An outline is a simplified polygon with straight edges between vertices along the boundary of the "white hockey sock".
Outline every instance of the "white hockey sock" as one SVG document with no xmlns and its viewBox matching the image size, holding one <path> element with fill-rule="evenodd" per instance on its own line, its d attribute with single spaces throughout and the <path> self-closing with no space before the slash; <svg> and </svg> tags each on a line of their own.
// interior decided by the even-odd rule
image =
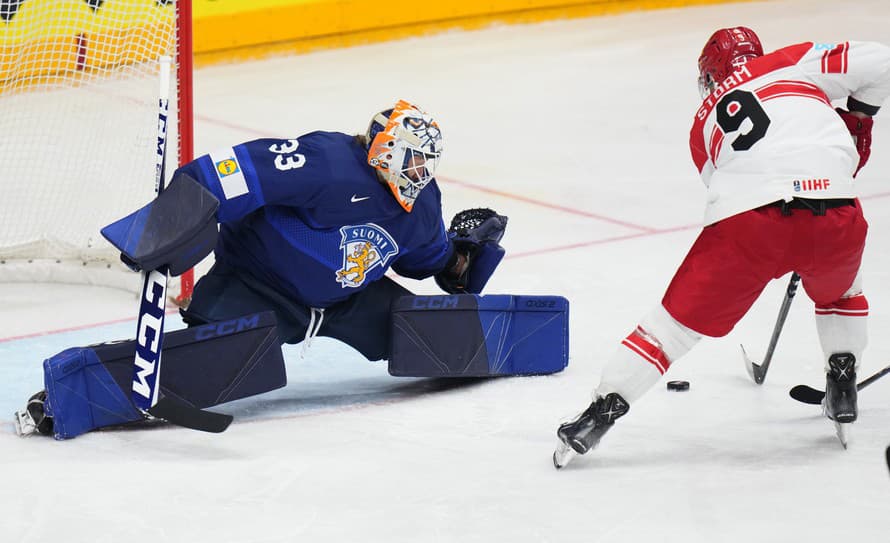
<svg viewBox="0 0 890 543">
<path fill-rule="evenodd" d="M 594 396 L 602 396 L 612 392 L 617 392 L 631 405 L 655 384 L 673 363 L 684 355 L 701 339 L 701 335 L 684 326 L 672 318 L 663 307 L 660 305 L 643 319 L 638 327 L 626 337 L 604 367 L 599 387 L 594 392 Z"/>
</svg>

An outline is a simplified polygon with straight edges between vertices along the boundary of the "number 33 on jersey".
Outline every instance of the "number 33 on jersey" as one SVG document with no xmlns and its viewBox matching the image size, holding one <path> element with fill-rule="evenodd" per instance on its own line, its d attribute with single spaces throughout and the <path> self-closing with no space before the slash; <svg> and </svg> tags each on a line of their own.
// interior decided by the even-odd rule
<svg viewBox="0 0 890 543">
<path fill-rule="evenodd" d="M 852 177 L 860 159 L 848 130 L 830 102 L 850 96 L 863 103 L 880 105 L 890 92 L 890 48 L 877 43 L 849 42 L 838 44 L 817 44 L 809 42 L 790 46 L 750 60 L 714 88 L 697 111 L 690 135 L 690 148 L 693 160 L 708 190 L 705 225 L 778 200 L 795 197 L 824 198 L 851 198 L 856 196 Z"/>
</svg>

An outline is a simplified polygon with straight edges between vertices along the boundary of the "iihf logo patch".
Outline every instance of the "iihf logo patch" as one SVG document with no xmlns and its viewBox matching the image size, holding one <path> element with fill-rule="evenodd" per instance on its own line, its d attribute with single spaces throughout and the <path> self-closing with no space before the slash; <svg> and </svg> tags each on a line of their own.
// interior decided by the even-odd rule
<svg viewBox="0 0 890 543">
<path fill-rule="evenodd" d="M 345 226 L 340 229 L 341 237 L 342 266 L 336 273 L 336 279 L 343 288 L 349 287 L 354 288 L 361 286 L 367 278 L 368 272 L 378 267 L 383 268 L 388 260 L 398 253 L 399 249 L 396 243 L 386 230 L 372 223 L 355 226 Z"/>
<path fill-rule="evenodd" d="M 793 183 L 793 190 L 796 192 L 800 192 L 801 190 L 801 182 L 798 180 L 794 180 Z"/>
</svg>

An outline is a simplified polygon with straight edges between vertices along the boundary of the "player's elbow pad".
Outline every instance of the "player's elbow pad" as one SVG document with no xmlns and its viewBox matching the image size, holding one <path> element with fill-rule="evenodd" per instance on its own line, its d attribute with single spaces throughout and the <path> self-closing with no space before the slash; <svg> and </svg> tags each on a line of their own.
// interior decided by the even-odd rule
<svg viewBox="0 0 890 543">
<path fill-rule="evenodd" d="M 121 259 L 134 270 L 151 270 L 166 266 L 171 275 L 176 276 L 190 269 L 210 253 L 215 246 L 218 235 L 216 216 L 219 202 L 213 194 L 187 174 L 177 173 L 167 188 L 153 201 L 131 214 L 101 229 L 101 234 L 121 252 Z"/>
</svg>

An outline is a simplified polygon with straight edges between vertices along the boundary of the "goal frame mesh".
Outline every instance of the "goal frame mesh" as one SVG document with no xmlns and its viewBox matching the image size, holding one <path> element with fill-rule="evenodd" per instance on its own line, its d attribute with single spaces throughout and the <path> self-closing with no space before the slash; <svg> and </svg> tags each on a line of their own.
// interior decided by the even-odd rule
<svg viewBox="0 0 890 543">
<path fill-rule="evenodd" d="M 157 138 L 157 57 L 172 55 L 175 65 L 168 136 L 167 173 L 193 158 L 192 0 L 25 0 L 0 6 L 0 95 L 0 157 L 7 165 L 0 169 L 0 282 L 51 282 L 99 285 L 137 292 L 141 287 L 139 275 L 127 270 L 119 261 L 117 253 L 99 233 L 101 227 L 135 210 L 154 196 L 154 142 Z M 178 304 L 188 303 L 195 276 L 190 271 L 171 283 L 170 292 Z"/>
</svg>

